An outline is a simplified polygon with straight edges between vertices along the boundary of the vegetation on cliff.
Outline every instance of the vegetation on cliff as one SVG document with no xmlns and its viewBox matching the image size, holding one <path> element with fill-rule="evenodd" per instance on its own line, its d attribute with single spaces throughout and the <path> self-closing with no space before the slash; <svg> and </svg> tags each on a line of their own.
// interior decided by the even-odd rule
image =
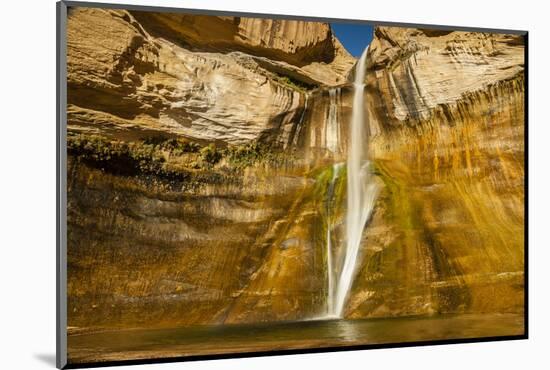
<svg viewBox="0 0 550 370">
<path fill-rule="evenodd" d="M 278 82 L 284 85 L 300 92 L 306 92 L 308 91 L 319 87 L 318 85 L 310 84 L 305 83 L 289 76 L 277 74 L 274 74 L 273 79 Z"/>
<path fill-rule="evenodd" d="M 145 174 L 174 179 L 186 179 L 191 174 L 199 172 L 212 171 L 227 174 L 238 173 L 248 167 L 259 165 L 277 166 L 292 158 L 292 154 L 273 150 L 266 144 L 255 142 L 247 144 L 222 147 L 212 143 L 206 145 L 180 138 L 149 137 L 141 141 L 134 141 L 128 142 L 109 139 L 103 136 L 69 133 L 67 139 L 67 146 L 68 154 L 76 157 L 94 167 L 113 173 L 121 175 L 134 175 Z"/>
</svg>

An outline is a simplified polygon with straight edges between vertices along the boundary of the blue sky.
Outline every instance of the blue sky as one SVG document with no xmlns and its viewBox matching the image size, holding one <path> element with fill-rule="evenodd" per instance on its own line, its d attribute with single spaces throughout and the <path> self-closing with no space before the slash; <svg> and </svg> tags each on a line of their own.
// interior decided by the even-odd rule
<svg viewBox="0 0 550 370">
<path fill-rule="evenodd" d="M 362 24 L 338 23 L 331 23 L 331 27 L 334 33 L 350 54 L 351 54 L 355 57 L 360 57 L 366 46 L 370 44 L 373 36 L 373 26 Z"/>
</svg>

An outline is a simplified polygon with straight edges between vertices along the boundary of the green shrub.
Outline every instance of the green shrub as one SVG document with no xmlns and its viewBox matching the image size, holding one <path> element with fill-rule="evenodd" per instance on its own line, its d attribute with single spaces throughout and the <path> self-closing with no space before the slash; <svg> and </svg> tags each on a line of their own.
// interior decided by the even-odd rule
<svg viewBox="0 0 550 370">
<path fill-rule="evenodd" d="M 203 161 L 211 165 L 213 165 L 217 163 L 221 160 L 222 156 L 221 152 L 217 150 L 216 145 L 212 143 L 207 146 L 203 147 L 200 151 L 201 156 Z"/>
<path fill-rule="evenodd" d="M 293 78 L 289 76 L 283 75 L 279 75 L 278 73 L 277 78 L 276 78 L 278 82 L 287 86 L 295 90 L 297 90 L 303 92 L 310 90 L 316 87 L 315 85 L 311 85 Z"/>
<path fill-rule="evenodd" d="M 93 136 L 79 135 L 68 135 L 67 142 L 67 147 L 68 153 L 77 156 L 88 163 L 95 166 L 114 172 L 122 174 L 133 174 L 137 172 L 143 172 L 157 174 L 162 172 L 165 160 L 161 152 L 159 152 L 153 144 L 135 143 L 128 143 L 116 141 L 111 141 L 104 137 L 92 135 Z"/>
<path fill-rule="evenodd" d="M 156 149 L 160 150 L 164 150 L 177 155 L 184 153 L 194 153 L 199 152 L 201 147 L 198 143 L 192 142 L 188 140 L 180 138 L 167 138 L 160 136 L 152 136 L 144 139 L 143 144 L 148 145 L 153 145 Z"/>
<path fill-rule="evenodd" d="M 189 175 L 190 171 L 195 173 L 207 170 L 212 171 L 214 166 L 220 163 L 224 159 L 223 165 L 218 166 L 218 170 L 224 172 L 239 171 L 247 167 L 262 163 L 272 165 L 282 164 L 288 155 L 276 151 L 267 144 L 253 143 L 222 148 L 217 147 L 214 143 L 204 146 L 186 139 L 176 138 L 167 139 L 156 137 L 147 138 L 142 141 L 126 142 L 109 139 L 101 136 L 69 133 L 67 140 L 68 153 L 91 165 L 114 173 L 126 175 L 136 175 L 140 173 L 151 174 L 173 178 Z"/>
</svg>

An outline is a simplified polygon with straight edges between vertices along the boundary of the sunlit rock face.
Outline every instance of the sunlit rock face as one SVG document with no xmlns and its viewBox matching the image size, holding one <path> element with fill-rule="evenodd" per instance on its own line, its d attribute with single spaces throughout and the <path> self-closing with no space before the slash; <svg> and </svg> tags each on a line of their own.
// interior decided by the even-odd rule
<svg viewBox="0 0 550 370">
<path fill-rule="evenodd" d="M 367 103 L 371 119 L 370 153 L 375 162 L 374 171 L 384 184 L 375 213 L 364 235 L 363 252 L 365 256 L 359 270 L 347 312 L 349 317 L 472 312 L 522 312 L 524 280 L 524 44 L 519 36 L 456 32 L 441 32 L 393 28 L 377 28 L 370 50 Z"/>
<path fill-rule="evenodd" d="M 70 11 L 68 25 L 68 127 L 70 134 L 98 135 L 109 140 L 141 143 L 148 138 L 183 138 L 202 145 L 214 143 L 220 147 L 261 143 L 272 151 L 301 152 L 281 167 L 251 166 L 242 171 L 221 163 L 221 169 L 195 170 L 196 163 L 180 163 L 167 153 L 157 152 L 166 159 L 164 176 L 122 168 L 126 162 L 90 162 L 79 153 L 70 151 L 68 196 L 69 324 L 73 329 L 152 326 L 293 320 L 314 317 L 323 312 L 326 301 L 325 254 L 324 214 L 327 172 L 320 168 L 345 157 L 344 93 L 329 92 L 329 86 L 342 82 L 355 61 L 332 35 L 327 24 L 303 22 L 174 15 L 77 8 Z M 101 157 L 105 146 L 92 149 L 94 158 Z"/>
<path fill-rule="evenodd" d="M 375 33 L 375 37 L 369 49 L 368 79 L 369 84 L 377 93 L 370 96 L 375 124 L 390 127 L 407 125 L 411 126 L 443 115 L 442 120 L 458 123 L 459 117 L 446 116 L 448 110 L 468 98 L 473 93 L 490 92 L 488 87 L 498 82 L 514 79 L 523 74 L 524 66 L 524 48 L 522 36 L 471 32 L 457 32 L 377 27 Z"/>
<path fill-rule="evenodd" d="M 330 240 L 336 266 L 342 259 L 345 242 L 346 166 L 353 95 L 351 69 L 356 61 L 347 54 L 326 24 L 226 17 L 192 17 L 184 15 L 73 8 L 68 23 L 68 133 L 100 136 L 116 142 L 138 143 L 142 151 L 131 162 L 147 166 L 149 150 L 162 159 L 160 172 L 122 168 L 128 159 L 114 161 L 104 144 L 88 144 L 86 154 L 69 150 L 68 183 L 68 320 L 71 331 L 122 328 L 300 320 L 322 317 L 327 311 L 327 244 Z M 519 312 L 523 309 L 524 93 L 523 39 L 513 36 L 378 27 L 369 53 L 365 105 L 369 120 L 369 155 L 380 193 L 371 219 L 365 228 L 357 272 L 343 316 L 350 318 L 469 312 Z M 188 140 L 200 147 L 182 155 L 143 143 L 147 138 Z M 219 148 L 234 148 L 232 153 L 206 166 L 209 143 Z M 249 153 L 250 145 L 263 144 L 261 151 Z"/>
<path fill-rule="evenodd" d="M 306 90 L 323 84 L 333 85 L 342 82 L 355 61 L 331 34 L 329 26 L 323 23 L 218 17 L 200 17 L 172 14 L 148 13 L 82 8 L 76 8 L 69 11 L 68 30 L 68 128 L 85 132 L 134 139 L 154 134 L 177 135 L 201 140 L 240 143 L 256 140 L 282 142 L 288 139 L 285 134 L 298 124 L 304 108 Z"/>
<path fill-rule="evenodd" d="M 70 157 L 69 166 L 68 258 L 69 326 L 76 328 L 112 328 L 212 324 L 236 322 L 260 322 L 278 320 L 296 320 L 317 315 L 325 305 L 323 249 L 317 248 L 323 241 L 321 215 L 316 211 L 323 205 L 316 179 L 282 171 L 275 177 L 259 168 L 237 176 L 212 174 L 180 180 L 168 180 L 161 177 L 121 176 L 92 167 Z"/>
<path fill-rule="evenodd" d="M 260 57 L 265 57 L 274 62 L 283 62 L 303 68 L 303 73 L 318 81 L 331 85 L 343 83 L 347 74 L 354 63 L 354 59 L 349 54 L 332 34 L 330 27 L 327 23 L 270 19 L 196 15 L 169 13 L 141 12 L 133 11 L 133 16 L 145 27 L 160 37 L 177 41 L 192 50 L 197 49 L 216 52 L 225 51 L 240 51 Z"/>
<path fill-rule="evenodd" d="M 328 164 L 336 162 L 342 162 L 346 160 L 347 156 L 349 136 L 349 121 L 351 117 L 351 110 L 353 101 L 352 90 L 349 84 L 336 87 L 327 87 L 315 90 L 308 97 L 306 111 L 302 124 L 298 126 L 293 143 L 293 147 L 298 149 L 305 160 L 312 165 Z"/>
</svg>

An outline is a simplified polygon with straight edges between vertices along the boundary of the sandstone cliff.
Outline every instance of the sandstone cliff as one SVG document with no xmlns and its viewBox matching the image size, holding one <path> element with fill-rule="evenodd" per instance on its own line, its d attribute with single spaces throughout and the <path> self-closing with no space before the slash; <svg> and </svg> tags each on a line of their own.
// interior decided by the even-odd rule
<svg viewBox="0 0 550 370">
<path fill-rule="evenodd" d="M 127 327 L 298 319 L 321 312 L 325 300 L 322 250 L 316 247 L 323 242 L 317 232 L 319 199 L 315 174 L 309 175 L 310 164 L 328 145 L 323 133 L 327 130 L 329 95 L 322 87 L 343 82 L 355 60 L 346 52 L 325 23 L 320 23 L 135 12 L 86 8 L 71 9 L 68 22 L 69 236 L 69 326 L 81 328 Z M 287 165 L 265 171 L 263 162 L 273 165 L 273 149 L 307 147 L 308 158 L 283 158 Z M 290 282 L 305 274 L 300 284 Z M 332 143 L 334 155 L 338 143 Z"/>
<path fill-rule="evenodd" d="M 173 14 L 133 12 L 87 8 L 75 8 L 70 11 L 68 25 L 68 122 L 70 130 L 106 135 L 117 138 L 142 138 L 156 134 L 184 136 L 198 140 L 237 143 L 261 140 L 285 145 L 289 140 L 287 136 L 299 122 L 304 107 L 307 90 L 323 85 L 333 85 L 345 81 L 345 76 L 355 61 L 333 36 L 327 24 L 310 22 L 205 16 L 201 17 Z"/>
<path fill-rule="evenodd" d="M 352 91 L 347 79 L 354 62 L 324 23 L 194 16 L 76 8 L 70 11 L 68 27 L 69 176 L 68 193 L 69 324 L 73 330 L 293 320 L 316 317 L 325 313 L 327 294 L 326 247 L 329 237 L 340 259 L 344 236 L 346 170 L 336 170 L 346 159 Z M 382 189 L 363 238 L 362 259 L 345 314 L 349 318 L 472 312 L 519 312 L 523 309 L 524 93 L 522 40 L 521 36 L 378 27 L 370 48 L 365 99 L 369 123 L 369 150 L 373 171 Z"/>
<path fill-rule="evenodd" d="M 437 32 L 433 30 L 423 30 L 377 27 L 375 33 L 375 37 L 369 49 L 369 84 L 379 92 L 370 96 L 373 108 L 377 110 L 374 115 L 375 124 L 390 126 L 411 125 L 426 121 L 437 115 L 442 115 L 443 120 L 453 121 L 461 117 L 446 117 L 443 109 L 449 110 L 475 93 L 490 90 L 490 85 L 515 79 L 522 78 L 524 67 L 524 48 L 522 36 L 473 32 Z"/>
<path fill-rule="evenodd" d="M 353 317 L 400 315 L 442 312 L 521 312 L 523 308 L 524 226 L 524 47 L 522 36 L 378 27 L 370 49 L 367 82 L 367 102 L 370 115 L 370 153 L 375 162 L 375 171 L 385 185 L 372 221 L 365 234 L 365 260 L 358 277 L 348 313 Z"/>
</svg>

